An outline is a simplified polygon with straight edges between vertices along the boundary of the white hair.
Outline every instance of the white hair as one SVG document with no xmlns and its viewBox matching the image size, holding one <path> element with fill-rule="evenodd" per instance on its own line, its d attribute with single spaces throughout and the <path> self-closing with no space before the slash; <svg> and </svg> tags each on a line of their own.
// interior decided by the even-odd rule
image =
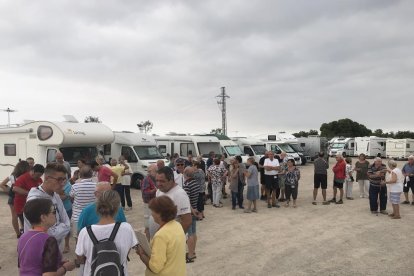
<svg viewBox="0 0 414 276">
<path fill-rule="evenodd" d="M 388 161 L 388 166 L 391 168 L 396 168 L 397 166 L 397 162 L 395 160 L 391 159 Z"/>
<path fill-rule="evenodd" d="M 410 159 L 414 159 L 414 155 L 411 155 L 407 158 Z"/>
<path fill-rule="evenodd" d="M 380 157 L 376 157 L 375 159 L 374 157 L 374 162 L 377 161 L 381 161 L 382 163 L 382 159 Z"/>
</svg>

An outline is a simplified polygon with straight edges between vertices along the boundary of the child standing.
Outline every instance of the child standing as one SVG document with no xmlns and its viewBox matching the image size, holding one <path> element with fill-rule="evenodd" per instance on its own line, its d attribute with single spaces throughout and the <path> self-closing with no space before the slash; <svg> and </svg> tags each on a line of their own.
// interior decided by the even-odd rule
<svg viewBox="0 0 414 276">
<path fill-rule="evenodd" d="M 346 199 L 351 200 L 353 200 L 352 194 L 353 182 L 354 182 L 352 164 L 352 159 L 349 157 L 348 157 L 344 160 L 346 161 L 346 165 L 345 172 L 346 170 L 345 189 Z"/>
</svg>

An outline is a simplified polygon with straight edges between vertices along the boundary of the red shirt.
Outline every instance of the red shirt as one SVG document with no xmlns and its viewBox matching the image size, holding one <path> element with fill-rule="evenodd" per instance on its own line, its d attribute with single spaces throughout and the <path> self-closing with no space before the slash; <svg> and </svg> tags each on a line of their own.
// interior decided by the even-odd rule
<svg viewBox="0 0 414 276">
<path fill-rule="evenodd" d="M 34 180 L 30 174 L 30 172 L 27 172 L 19 177 L 16 181 L 14 185 L 14 186 L 19 187 L 29 192 L 31 188 L 38 187 L 43 182 L 41 178 Z M 23 214 L 23 210 L 25 203 L 26 203 L 27 195 L 21 195 L 17 193 L 15 193 L 14 204 L 14 208 L 16 212 L 18 215 Z"/>
<path fill-rule="evenodd" d="M 101 167 L 98 172 L 98 181 L 101 182 L 109 182 L 111 183 L 112 170 L 109 168 L 105 166 L 101 166 Z"/>
<path fill-rule="evenodd" d="M 345 179 L 346 177 L 345 169 L 346 167 L 346 163 L 345 161 L 341 159 L 341 161 L 337 162 L 333 168 L 332 169 L 334 173 L 334 178 L 337 179 Z"/>
</svg>

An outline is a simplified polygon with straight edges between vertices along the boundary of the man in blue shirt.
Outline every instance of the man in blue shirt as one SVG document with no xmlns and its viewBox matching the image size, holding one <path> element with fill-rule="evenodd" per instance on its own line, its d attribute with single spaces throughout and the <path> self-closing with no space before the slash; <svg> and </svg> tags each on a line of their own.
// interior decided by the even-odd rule
<svg viewBox="0 0 414 276">
<path fill-rule="evenodd" d="M 405 182 L 403 190 L 405 198 L 405 201 L 401 204 L 410 204 L 410 203 L 408 194 L 411 187 L 412 197 L 412 202 L 411 204 L 414 205 L 414 156 L 410 155 L 408 158 L 408 162 L 406 163 L 402 169 L 402 172 L 405 177 Z"/>
<path fill-rule="evenodd" d="M 82 228 L 95 224 L 99 223 L 99 217 L 96 211 L 96 203 L 92 203 L 83 209 L 79 217 L 78 225 L 77 229 L 79 233 L 80 232 Z M 107 190 L 111 190 L 111 186 L 110 183 L 106 182 L 98 182 L 96 186 L 95 195 L 97 199 L 103 192 Z M 119 208 L 116 216 L 115 219 L 116 222 L 126 222 L 126 218 L 123 211 L 123 208 Z"/>
</svg>

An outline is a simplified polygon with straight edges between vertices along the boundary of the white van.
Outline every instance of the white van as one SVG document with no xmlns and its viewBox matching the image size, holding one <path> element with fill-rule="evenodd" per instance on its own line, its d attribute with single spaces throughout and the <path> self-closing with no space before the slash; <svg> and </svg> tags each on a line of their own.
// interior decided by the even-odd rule
<svg viewBox="0 0 414 276">
<path fill-rule="evenodd" d="M 302 160 L 298 153 L 287 143 L 281 141 L 267 140 L 268 141 L 264 141 L 266 148 L 268 151 L 272 151 L 275 153 L 284 152 L 286 153 L 288 158 L 290 158 L 294 159 L 296 165 L 300 165 L 302 164 Z"/>
<path fill-rule="evenodd" d="M 410 155 L 414 155 L 414 139 L 387 139 L 386 142 L 386 156 L 387 158 L 400 159 L 407 159 Z"/>
<path fill-rule="evenodd" d="M 238 144 L 231 140 L 221 140 L 222 139 L 219 140 L 222 152 L 223 153 L 224 153 L 227 155 L 226 162 L 229 163 L 229 158 L 232 157 L 237 156 L 241 156 L 243 164 L 244 163 L 246 163 L 248 158 L 242 151 L 238 145 Z"/>
<path fill-rule="evenodd" d="M 88 162 L 93 161 L 98 154 L 97 146 L 105 144 L 112 143 L 114 139 L 114 135 L 111 129 L 103 124 L 99 123 L 49 122 L 51 121 L 33 121 L 28 123 L 14 127 L 0 128 L 0 147 L 4 148 L 0 152 L 0 178 L 3 179 L 10 175 L 16 163 L 20 160 L 24 160 L 28 157 L 33 157 L 36 164 L 40 164 L 44 166 L 48 163 L 55 161 L 55 155 L 58 151 L 62 152 L 65 160 L 70 163 L 71 167 L 76 168 L 78 159 L 83 159 Z"/>
<path fill-rule="evenodd" d="M 245 155 L 253 157 L 258 164 L 260 160 L 264 155 L 266 151 L 266 148 L 263 141 L 257 139 L 244 137 L 231 137 L 231 140 L 235 142 L 240 148 Z"/>
<path fill-rule="evenodd" d="M 371 137 L 355 137 L 355 155 L 358 156 L 361 154 L 365 154 L 368 157 L 385 157 L 386 155 L 386 144 L 387 138 L 383 138 L 374 136 L 369 136 Z"/>
<path fill-rule="evenodd" d="M 185 160 L 190 153 L 194 157 L 201 155 L 205 161 L 208 157 L 211 151 L 217 154 L 221 154 L 221 148 L 220 143 L 217 137 L 209 136 L 158 136 L 154 137 L 158 146 L 159 152 L 165 156 L 168 154 L 172 156 L 174 153 L 178 153 L 180 157 L 185 158 Z"/>
<path fill-rule="evenodd" d="M 147 169 L 149 165 L 155 163 L 161 159 L 168 165 L 168 162 L 165 158 L 159 151 L 154 137 L 141 133 L 136 133 L 124 131 L 120 132 L 114 131 L 115 138 L 112 144 L 108 144 L 103 147 L 104 155 L 106 160 L 113 158 L 118 159 L 121 155 L 125 157 L 131 167 L 132 172 L 131 179 L 131 186 L 135 188 L 140 188 L 140 184 L 141 182 L 147 174 Z"/>
<path fill-rule="evenodd" d="M 349 156 L 355 156 L 355 151 L 354 153 L 355 147 L 355 139 L 353 138 L 347 138 L 341 137 L 334 140 L 333 140 L 329 150 L 329 156 L 333 157 L 334 156 L 339 153 L 343 155 L 344 157 Z"/>
</svg>

